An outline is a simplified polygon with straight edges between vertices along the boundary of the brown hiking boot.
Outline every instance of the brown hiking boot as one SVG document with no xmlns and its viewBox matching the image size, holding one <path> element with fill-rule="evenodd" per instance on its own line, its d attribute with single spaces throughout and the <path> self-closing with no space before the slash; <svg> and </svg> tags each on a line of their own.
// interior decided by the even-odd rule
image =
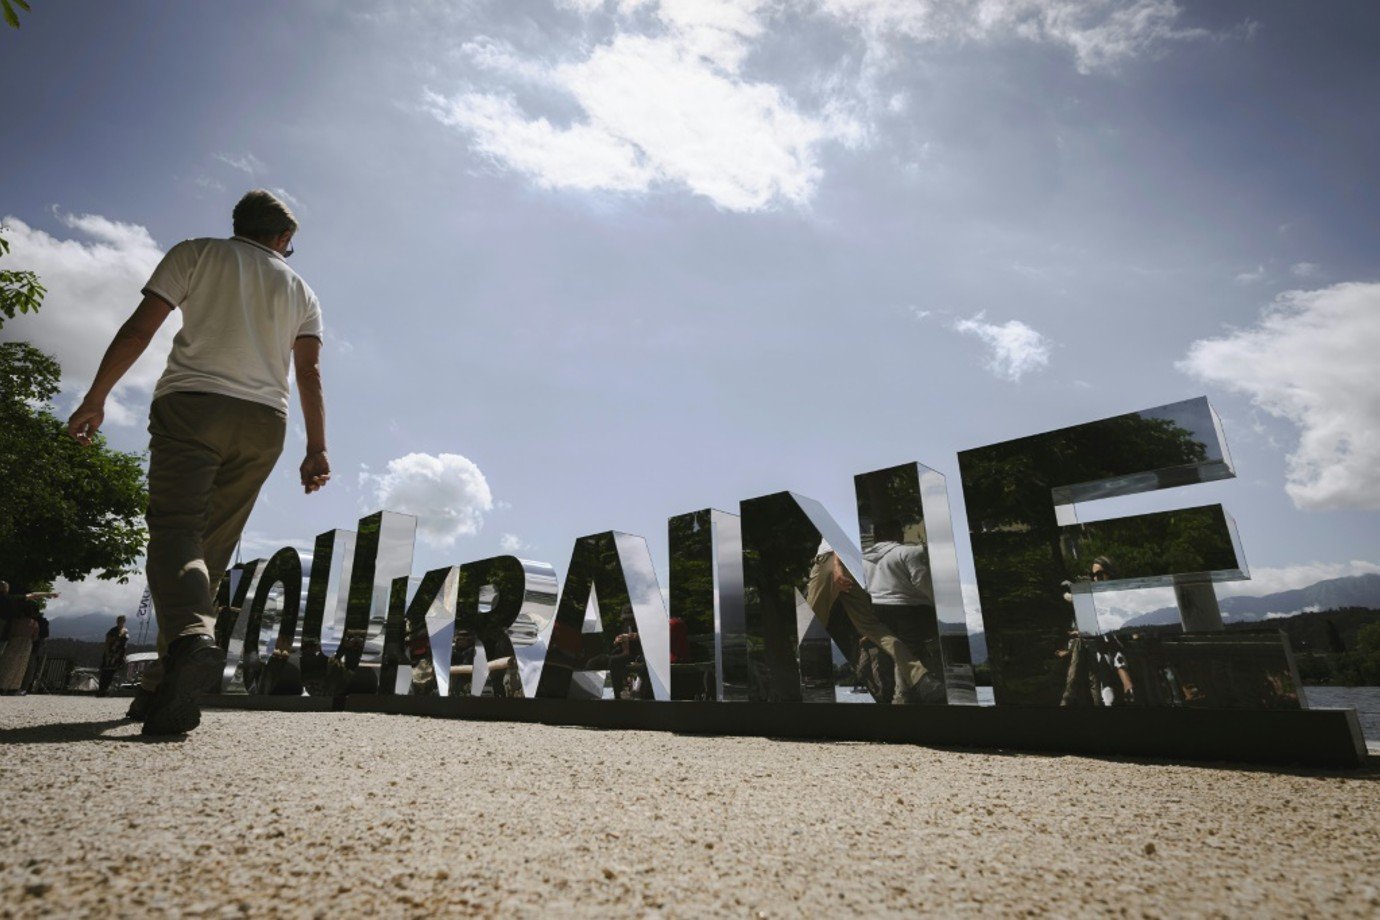
<svg viewBox="0 0 1380 920">
<path fill-rule="evenodd" d="M 195 635 L 181 638 L 170 644 L 164 663 L 164 674 L 161 682 L 150 698 L 142 731 L 143 735 L 169 735 L 189 732 L 199 725 L 201 716 L 200 697 L 221 673 L 225 662 L 225 654 L 210 636 Z"/>
<path fill-rule="evenodd" d="M 143 722 L 146 718 L 151 700 L 153 696 L 153 691 L 148 690 L 141 685 L 135 690 L 135 694 L 126 713 L 126 718 L 134 721 Z"/>
</svg>

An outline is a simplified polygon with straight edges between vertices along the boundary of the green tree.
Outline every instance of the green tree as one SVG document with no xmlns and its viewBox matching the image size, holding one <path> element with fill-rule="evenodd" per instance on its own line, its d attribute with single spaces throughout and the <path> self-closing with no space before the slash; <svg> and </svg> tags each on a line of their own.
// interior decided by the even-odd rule
<svg viewBox="0 0 1380 920">
<path fill-rule="evenodd" d="M 147 536 L 142 520 L 148 499 L 140 455 L 111 450 L 99 435 L 90 448 L 83 448 L 67 435 L 65 423 L 53 414 L 51 400 L 59 391 L 60 369 L 56 361 L 25 342 L 0 343 L 0 564 L 0 577 L 17 584 L 40 585 L 60 576 L 75 580 L 96 572 L 99 578 L 125 580 L 133 571 Z"/>
<path fill-rule="evenodd" d="M 37 312 L 46 293 L 46 289 L 39 281 L 35 273 L 28 271 L 19 271 L 7 269 L 0 269 L 0 327 L 3 327 L 5 320 L 14 318 L 17 313 Z M 11 246 L 3 237 L 3 228 L 0 228 L 0 257 L 8 254 Z"/>
<path fill-rule="evenodd" d="M 1380 623 L 1372 623 L 1360 629 L 1357 635 L 1353 650 L 1337 657 L 1337 682 L 1344 685 L 1365 686 L 1380 686 Z"/>
<path fill-rule="evenodd" d="M 27 0 L 0 0 L 0 6 L 3 10 L 3 15 L 6 22 L 10 27 L 17 29 L 20 27 L 20 22 L 15 8 L 16 6 L 26 11 L 30 11 L 30 6 Z"/>
</svg>

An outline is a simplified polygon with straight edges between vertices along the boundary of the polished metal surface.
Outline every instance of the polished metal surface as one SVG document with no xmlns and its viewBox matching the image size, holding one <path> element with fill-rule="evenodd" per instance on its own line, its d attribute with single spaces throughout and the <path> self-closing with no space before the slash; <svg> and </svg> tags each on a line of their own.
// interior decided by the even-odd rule
<svg viewBox="0 0 1380 920">
<path fill-rule="evenodd" d="M 536 695 L 546 648 L 541 639 L 542 632 L 554 621 L 557 601 L 555 569 L 549 564 L 506 555 L 464 564 L 459 572 L 449 671 L 458 681 L 468 677 L 464 684 L 452 683 L 451 695 L 530 697 Z"/>
<path fill-rule="evenodd" d="M 545 698 L 601 699 L 607 681 L 615 699 L 670 699 L 669 629 L 667 612 L 644 538 L 609 531 L 577 539 L 549 634 L 547 652 L 536 695 Z"/>
<path fill-rule="evenodd" d="M 1185 632 L 1223 632 L 1225 628 L 1218 599 L 1212 582 L 1186 581 L 1176 581 L 1174 585 L 1175 598 L 1179 611 L 1182 625 Z"/>
<path fill-rule="evenodd" d="M 781 492 L 741 502 L 744 573 L 744 613 L 741 635 L 731 635 L 726 624 L 723 638 L 724 648 L 741 647 L 744 652 L 748 699 L 768 701 L 835 701 L 837 695 L 834 647 L 845 662 L 857 662 L 863 650 L 861 628 L 872 631 L 871 601 L 867 593 L 861 553 L 819 502 L 790 492 Z M 734 670 L 725 654 L 725 673 L 732 676 Z"/>
<path fill-rule="evenodd" d="M 243 613 L 247 600 L 252 597 L 265 566 L 265 560 L 258 559 L 235 565 L 222 582 L 223 587 L 217 594 L 226 601 L 218 606 L 215 628 L 217 645 L 227 654 L 220 684 L 220 692 L 242 692 L 244 688 L 242 665 L 244 657 L 244 644 L 249 618 Z"/>
<path fill-rule="evenodd" d="M 1233 477 L 1234 473 L 1217 416 L 1205 399 L 1200 398 L 965 451 L 959 457 L 996 703 L 1003 705 L 1154 705 L 1167 697 L 1138 682 L 1130 637 L 1101 634 L 1092 600 L 1097 593 L 1140 587 L 1245 578 L 1246 566 L 1231 518 L 1215 505 L 1079 524 L 1075 503 Z M 1250 695 L 1200 688 L 1194 701 L 1231 699 L 1235 706 Z M 1278 669 L 1292 669 L 1288 645 L 1273 639 Z M 1234 654 L 1230 640 L 1209 646 L 1226 661 Z M 1251 642 L 1248 653 L 1259 658 L 1259 643 Z"/>
<path fill-rule="evenodd" d="M 1103 641 L 1116 642 L 1123 654 L 1124 669 L 1132 686 L 1136 687 L 1136 705 L 1174 708 L 1289 709 L 1307 708 L 1295 662 L 1282 633 L 1186 633 L 1175 635 L 1132 630 L 1118 632 Z"/>
<path fill-rule="evenodd" d="M 380 669 L 379 692 L 385 696 L 396 693 L 421 696 L 436 696 L 442 693 L 442 683 L 438 678 L 438 650 L 432 647 L 432 629 L 453 618 L 459 569 L 455 565 L 429 571 L 423 578 L 398 577 L 393 580 Z"/>
<path fill-rule="evenodd" d="M 326 688 L 330 695 L 377 692 L 379 688 L 377 668 L 382 654 L 383 636 L 393 579 L 411 575 L 417 520 L 414 516 L 380 511 L 360 519 L 350 577 L 344 631 L 327 673 Z"/>
<path fill-rule="evenodd" d="M 976 706 L 977 699 L 945 476 L 917 462 L 857 475 L 855 479 L 861 541 L 868 592 L 873 602 L 873 617 L 863 635 L 871 646 L 853 666 L 877 699 L 905 702 L 918 696 L 917 681 L 885 647 L 888 643 L 898 644 L 903 657 L 921 665 L 921 670 L 942 683 L 945 702 Z"/>
<path fill-rule="evenodd" d="M 241 670 L 243 684 L 247 692 L 268 695 L 301 695 L 300 657 L 293 653 L 302 595 L 302 560 L 295 548 L 285 547 L 276 552 L 259 574 L 248 611 L 243 647 L 244 653 Z"/>
<path fill-rule="evenodd" d="M 341 586 L 349 584 L 356 537 L 356 532 L 336 529 L 319 534 L 314 545 L 301 635 L 300 656 L 302 677 L 305 689 L 312 695 L 330 695 L 326 684 L 331 668 L 330 663 L 338 646 L 340 625 L 343 621 L 348 592 L 341 590 Z"/>
<path fill-rule="evenodd" d="M 739 516 L 713 509 L 704 509 L 668 519 L 671 695 L 673 699 L 704 700 L 744 700 L 749 698 L 745 646 L 739 640 L 724 648 L 723 635 L 742 637 L 743 583 L 741 526 Z M 726 659 L 733 670 L 730 678 L 725 668 Z"/>
</svg>

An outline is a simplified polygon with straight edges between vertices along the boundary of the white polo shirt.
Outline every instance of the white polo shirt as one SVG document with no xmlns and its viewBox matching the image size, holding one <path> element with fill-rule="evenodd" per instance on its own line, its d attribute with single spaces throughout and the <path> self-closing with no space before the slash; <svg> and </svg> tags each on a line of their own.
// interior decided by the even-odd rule
<svg viewBox="0 0 1380 920">
<path fill-rule="evenodd" d="M 166 254 L 142 291 L 183 311 L 183 325 L 174 340 L 166 368 L 155 389 L 154 398 L 178 391 L 210 392 L 264 404 L 288 411 L 288 378 L 294 340 L 301 336 L 323 337 L 319 300 L 303 279 L 272 249 L 242 237 L 227 239 L 200 238 L 179 243 Z"/>
</svg>

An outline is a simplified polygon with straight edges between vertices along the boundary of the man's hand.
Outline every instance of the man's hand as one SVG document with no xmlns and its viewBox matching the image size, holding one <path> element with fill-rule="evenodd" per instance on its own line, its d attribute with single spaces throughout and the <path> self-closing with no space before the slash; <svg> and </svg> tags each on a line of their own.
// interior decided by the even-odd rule
<svg viewBox="0 0 1380 920">
<path fill-rule="evenodd" d="M 91 386 L 81 404 L 68 421 L 68 432 L 80 445 L 89 446 L 103 421 L 105 399 L 122 377 L 144 352 L 163 323 L 175 307 L 157 296 L 149 294 L 145 296 L 134 312 L 120 327 L 106 350 Z"/>
<path fill-rule="evenodd" d="M 833 563 L 833 569 L 832 578 L 834 587 L 840 591 L 845 591 L 855 586 L 855 581 L 841 560 L 835 552 Z"/>
<path fill-rule="evenodd" d="M 330 466 L 328 457 L 325 451 L 309 452 L 300 467 L 301 482 L 306 494 L 310 494 L 322 488 L 330 478 Z"/>
<path fill-rule="evenodd" d="M 99 429 L 104 419 L 104 402 L 93 404 L 84 401 L 68 420 L 68 433 L 81 445 L 88 446 L 92 443 L 92 439 Z"/>
</svg>

